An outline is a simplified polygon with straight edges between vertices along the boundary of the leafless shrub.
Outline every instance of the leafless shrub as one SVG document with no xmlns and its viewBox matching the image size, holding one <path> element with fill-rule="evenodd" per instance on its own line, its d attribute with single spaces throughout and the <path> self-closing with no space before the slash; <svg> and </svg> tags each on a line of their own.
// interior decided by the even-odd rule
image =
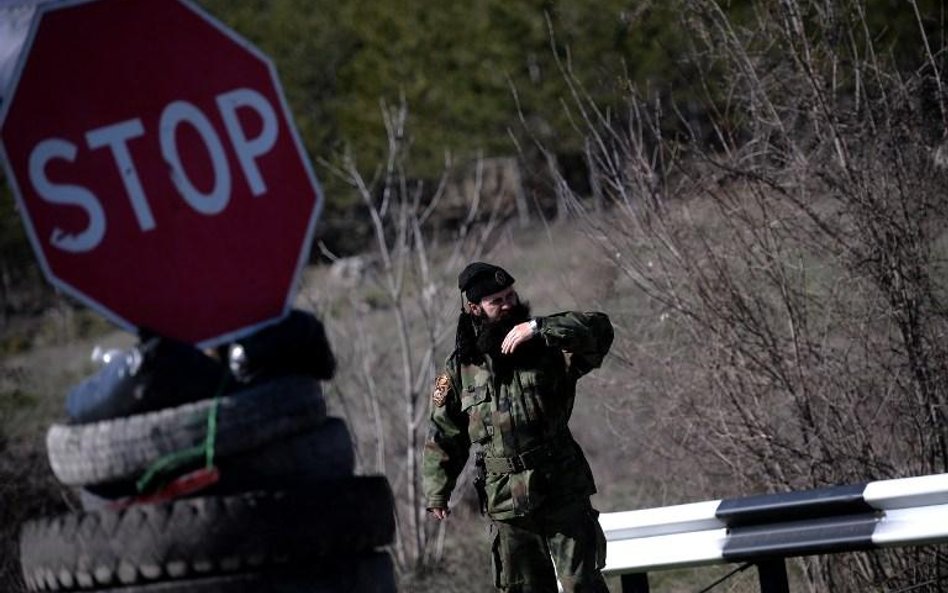
<svg viewBox="0 0 948 593">
<path fill-rule="evenodd" d="M 434 192 L 408 177 L 409 135 L 406 129 L 407 109 L 404 104 L 396 107 L 382 106 L 389 141 L 388 160 L 372 179 L 366 179 L 353 158 L 347 158 L 335 173 L 357 190 L 368 214 L 375 238 L 371 256 L 377 264 L 366 274 L 366 284 L 358 293 L 350 291 L 347 311 L 334 314 L 324 309 L 331 331 L 341 332 L 333 340 L 339 360 L 339 375 L 332 387 L 354 418 L 370 418 L 370 424 L 352 423 L 358 441 L 362 470 L 387 474 L 396 493 L 398 536 L 393 550 L 400 570 L 421 575 L 424 566 L 440 560 L 444 552 L 445 524 L 424 521 L 424 501 L 420 489 L 419 466 L 430 392 L 438 367 L 453 345 L 455 321 L 460 310 L 459 296 L 453 284 L 457 271 L 469 260 L 481 256 L 497 228 L 499 200 L 490 200 L 483 190 L 483 166 L 478 163 L 473 183 L 463 201 L 469 208 L 447 244 L 433 244 L 426 225 L 447 191 L 450 163 L 446 164 L 445 175 Z M 368 303 L 365 294 L 375 294 Z"/>
<path fill-rule="evenodd" d="M 667 374 L 667 394 L 653 403 L 658 423 L 677 439 L 662 441 L 703 459 L 703 472 L 730 476 L 734 495 L 762 490 L 780 491 L 948 471 L 948 367 L 944 249 L 948 193 L 934 150 L 946 130 L 945 96 L 938 58 L 944 49 L 931 47 L 920 22 L 919 35 L 928 55 L 916 71 L 904 75 L 875 51 L 862 3 L 789 0 L 756 3 L 754 26 L 738 28 L 715 0 L 682 1 L 684 36 L 694 41 L 695 71 L 705 72 L 711 140 L 672 108 L 655 103 L 630 86 L 627 112 L 620 116 L 600 110 L 575 82 L 567 64 L 562 68 L 574 91 L 572 108 L 586 133 L 596 186 L 610 203 L 610 212 L 600 216 L 572 193 L 561 178 L 557 189 L 615 265 L 665 309 L 671 320 L 691 337 L 691 347 L 676 352 L 680 372 Z M 943 549 L 847 555 L 845 562 L 816 558 L 800 562 L 812 591 L 862 591 L 869 587 L 943 591 L 948 565 Z"/>
</svg>

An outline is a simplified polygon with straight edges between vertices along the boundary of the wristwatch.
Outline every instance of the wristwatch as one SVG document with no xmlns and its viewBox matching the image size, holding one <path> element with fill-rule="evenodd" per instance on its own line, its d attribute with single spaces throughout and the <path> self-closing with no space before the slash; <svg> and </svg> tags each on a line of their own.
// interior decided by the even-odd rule
<svg viewBox="0 0 948 593">
<path fill-rule="evenodd" d="M 538 321 L 536 318 L 532 318 L 529 322 L 529 327 L 532 333 L 533 334 L 537 334 L 539 330 L 539 326 Z"/>
</svg>

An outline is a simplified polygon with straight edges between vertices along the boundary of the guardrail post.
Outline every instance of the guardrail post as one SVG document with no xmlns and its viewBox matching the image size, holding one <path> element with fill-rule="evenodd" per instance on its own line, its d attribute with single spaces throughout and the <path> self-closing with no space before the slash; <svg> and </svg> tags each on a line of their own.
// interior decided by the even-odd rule
<svg viewBox="0 0 948 593">
<path fill-rule="evenodd" d="M 756 563 L 759 579 L 761 593 L 789 593 L 789 588 L 785 562 L 784 558 L 778 558 L 760 561 Z"/>
<path fill-rule="evenodd" d="M 650 591 L 648 577 L 647 573 L 630 573 L 621 575 L 621 593 L 649 593 Z"/>
</svg>

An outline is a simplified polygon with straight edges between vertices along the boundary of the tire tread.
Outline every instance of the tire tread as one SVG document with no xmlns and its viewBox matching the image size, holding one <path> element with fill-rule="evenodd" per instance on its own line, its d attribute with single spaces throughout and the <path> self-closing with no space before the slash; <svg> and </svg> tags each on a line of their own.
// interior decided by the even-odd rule
<svg viewBox="0 0 948 593">
<path fill-rule="evenodd" d="M 391 542 L 394 535 L 393 498 L 388 482 L 381 475 L 329 481 L 294 490 L 250 492 L 232 496 L 182 499 L 154 505 L 134 505 L 118 511 L 79 512 L 25 523 L 20 534 L 21 567 L 31 591 L 72 590 L 91 576 L 95 586 L 104 587 L 162 581 L 298 563 L 313 563 L 314 559 L 369 551 Z"/>
</svg>

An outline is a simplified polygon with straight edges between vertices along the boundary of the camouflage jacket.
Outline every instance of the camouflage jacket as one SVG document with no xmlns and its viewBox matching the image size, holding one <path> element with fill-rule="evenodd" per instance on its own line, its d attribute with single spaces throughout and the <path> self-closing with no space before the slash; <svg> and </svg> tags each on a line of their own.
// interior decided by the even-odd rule
<svg viewBox="0 0 948 593">
<path fill-rule="evenodd" d="M 600 313 L 565 312 L 538 319 L 538 335 L 531 339 L 543 341 L 531 363 L 517 367 L 500 377 L 493 373 L 490 357 L 481 365 L 460 365 L 455 352 L 447 361 L 444 373 L 438 376 L 430 406 L 429 422 L 423 457 L 423 480 L 427 508 L 447 507 L 449 498 L 473 445 L 487 461 L 485 489 L 488 515 L 495 519 L 505 519 L 528 514 L 545 502 L 589 496 L 595 492 L 593 477 L 585 456 L 571 435 L 567 425 L 572 412 L 578 379 L 600 365 L 613 340 L 613 329 L 607 315 Z"/>
</svg>

